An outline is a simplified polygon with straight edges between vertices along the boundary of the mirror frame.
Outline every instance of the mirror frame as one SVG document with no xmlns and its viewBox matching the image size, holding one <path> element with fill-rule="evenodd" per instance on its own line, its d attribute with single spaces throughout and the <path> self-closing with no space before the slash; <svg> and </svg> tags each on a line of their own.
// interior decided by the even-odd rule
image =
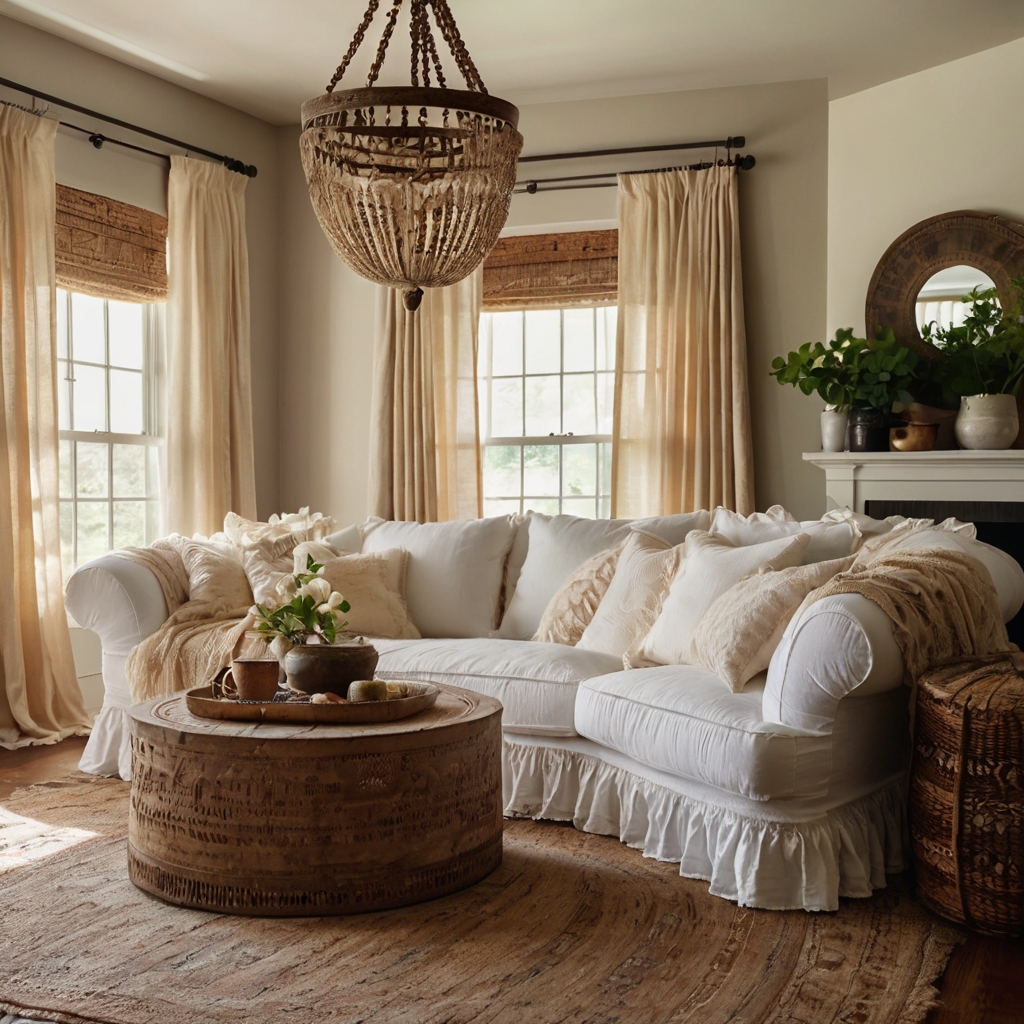
<svg viewBox="0 0 1024 1024">
<path fill-rule="evenodd" d="M 1004 307 L 1011 292 L 1011 278 L 1024 271 L 1024 225 L 998 215 L 974 211 L 955 211 L 923 220 L 900 235 L 885 252 L 876 267 L 868 288 L 865 310 L 865 326 L 870 338 L 878 325 L 891 327 L 898 341 L 927 358 L 936 358 L 940 354 L 933 346 L 923 341 L 917 326 L 916 303 L 921 288 L 938 271 L 958 265 L 967 265 L 983 271 L 993 280 Z"/>
</svg>

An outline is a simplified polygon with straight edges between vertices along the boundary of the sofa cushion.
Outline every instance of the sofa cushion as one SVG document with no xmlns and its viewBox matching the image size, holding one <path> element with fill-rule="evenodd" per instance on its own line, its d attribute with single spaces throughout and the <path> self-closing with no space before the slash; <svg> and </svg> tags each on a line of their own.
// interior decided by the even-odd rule
<svg viewBox="0 0 1024 1024">
<path fill-rule="evenodd" d="M 488 635 L 497 625 L 505 562 L 514 534 L 514 528 L 507 515 L 477 520 L 456 520 L 442 523 L 382 522 L 365 534 L 362 547 L 364 553 L 400 548 L 410 552 L 405 595 L 410 617 L 424 637 L 479 637 Z"/>
<path fill-rule="evenodd" d="M 816 736 L 763 721 L 761 710 L 764 676 L 755 677 L 741 693 L 733 693 L 710 671 L 694 666 L 666 666 L 608 674 L 580 684 L 574 721 L 579 734 L 623 754 L 644 765 L 758 801 L 858 794 L 884 784 L 906 764 L 906 696 L 897 692 L 846 700 L 834 736 Z"/>
<path fill-rule="evenodd" d="M 774 505 L 765 512 L 744 516 L 723 507 L 715 508 L 710 529 L 712 535 L 722 537 L 738 546 L 752 545 L 781 537 L 805 533 L 810 537 L 803 559 L 805 564 L 845 557 L 858 549 L 861 539 L 861 531 L 853 519 L 808 521 L 800 522 L 781 506 Z"/>
<path fill-rule="evenodd" d="M 502 728 L 513 732 L 547 736 L 575 736 L 574 709 L 577 687 L 580 681 L 621 669 L 621 660 L 604 655 L 558 644 L 494 639 L 459 639 L 455 640 L 375 641 L 380 657 L 376 672 L 377 678 L 438 682 L 463 687 L 500 699 L 503 706 Z"/>
</svg>

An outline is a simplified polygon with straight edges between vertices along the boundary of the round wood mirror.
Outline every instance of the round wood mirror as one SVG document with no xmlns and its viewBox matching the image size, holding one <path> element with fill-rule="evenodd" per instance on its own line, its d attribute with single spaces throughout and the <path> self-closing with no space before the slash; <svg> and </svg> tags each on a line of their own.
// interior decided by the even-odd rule
<svg viewBox="0 0 1024 1024">
<path fill-rule="evenodd" d="M 934 358 L 937 350 L 922 340 L 918 325 L 918 299 L 926 285 L 940 272 L 954 268 L 971 268 L 981 272 L 977 280 L 982 284 L 985 277 L 993 282 L 1005 307 L 1011 294 L 1011 279 L 1024 271 L 1024 225 L 1000 216 L 973 211 L 958 211 L 930 218 L 911 227 L 890 245 L 876 267 L 869 286 L 866 300 L 865 323 L 869 338 L 877 326 L 891 327 L 898 340 L 923 356 Z"/>
</svg>

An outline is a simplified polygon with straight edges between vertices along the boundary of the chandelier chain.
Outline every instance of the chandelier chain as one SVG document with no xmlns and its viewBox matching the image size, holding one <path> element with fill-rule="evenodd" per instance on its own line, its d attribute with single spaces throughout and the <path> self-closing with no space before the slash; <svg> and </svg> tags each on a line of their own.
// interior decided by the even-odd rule
<svg viewBox="0 0 1024 1024">
<path fill-rule="evenodd" d="M 344 57 L 331 79 L 325 91 L 331 93 L 344 74 L 356 52 L 363 41 L 367 30 L 379 6 L 380 0 L 370 0 L 369 5 Z"/>
<path fill-rule="evenodd" d="M 459 32 L 446 0 L 429 0 L 433 9 L 435 20 L 469 88 L 487 94 L 487 90 Z"/>
<path fill-rule="evenodd" d="M 395 0 L 388 16 L 388 20 L 378 46 L 376 55 L 367 78 L 367 87 L 371 87 L 378 77 L 385 57 L 387 47 L 395 27 L 397 19 L 403 0 Z"/>
</svg>

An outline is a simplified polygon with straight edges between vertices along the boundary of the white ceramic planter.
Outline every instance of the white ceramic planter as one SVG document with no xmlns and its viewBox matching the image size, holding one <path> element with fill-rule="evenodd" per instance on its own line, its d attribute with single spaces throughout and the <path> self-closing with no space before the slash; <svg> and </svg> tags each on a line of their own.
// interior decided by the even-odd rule
<svg viewBox="0 0 1024 1024">
<path fill-rule="evenodd" d="M 962 396 L 960 409 L 955 424 L 955 437 L 962 448 L 973 450 L 1004 450 L 1010 448 L 1017 436 L 1019 427 L 1015 396 L 1007 394 Z"/>
<path fill-rule="evenodd" d="M 849 414 L 848 410 L 838 410 L 831 407 L 827 407 L 821 414 L 821 449 L 825 452 L 841 452 L 845 450 Z"/>
</svg>

